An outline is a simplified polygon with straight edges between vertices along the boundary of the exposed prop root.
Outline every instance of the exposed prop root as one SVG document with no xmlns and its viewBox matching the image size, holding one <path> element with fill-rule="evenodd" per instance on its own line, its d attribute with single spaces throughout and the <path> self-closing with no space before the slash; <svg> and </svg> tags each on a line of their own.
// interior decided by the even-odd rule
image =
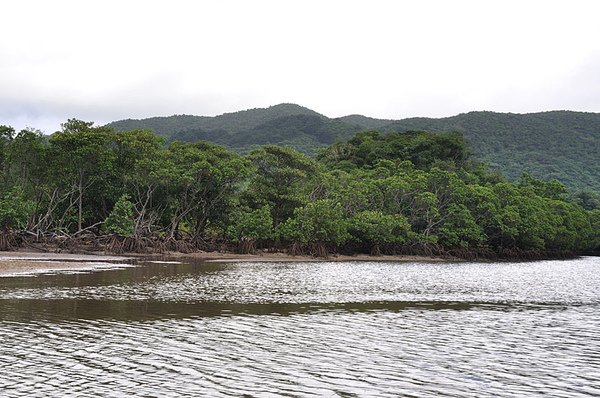
<svg viewBox="0 0 600 398">
<path fill-rule="evenodd" d="M 256 244 L 255 240 L 248 238 L 242 238 L 239 243 L 238 248 L 239 252 L 242 254 L 255 254 L 256 252 Z"/>
<path fill-rule="evenodd" d="M 13 231 L 7 230 L 0 230 L 0 251 L 7 251 L 14 250 L 19 247 L 16 235 Z"/>
<path fill-rule="evenodd" d="M 380 256 L 382 255 L 380 245 L 376 244 L 374 245 L 373 245 L 371 249 L 371 253 L 369 253 L 373 256 Z"/>
<path fill-rule="evenodd" d="M 293 256 L 295 256 L 303 254 L 302 245 L 298 243 L 292 243 L 287 249 L 287 253 Z"/>
<path fill-rule="evenodd" d="M 311 255 L 315 257 L 326 258 L 328 258 L 329 253 L 327 249 L 326 245 L 325 245 L 321 243 L 316 243 L 312 245 Z"/>
<path fill-rule="evenodd" d="M 98 235 L 91 233 L 69 235 L 63 232 L 41 234 L 25 231 L 17 232 L 5 229 L 0 231 L 0 251 L 16 250 L 21 247 L 28 247 L 38 251 L 51 251 L 79 253 L 102 251 L 116 253 L 163 253 L 168 251 L 186 253 L 202 251 L 213 252 L 237 252 L 243 254 L 254 254 L 260 249 L 271 253 L 284 251 L 291 255 L 310 255 L 321 258 L 327 258 L 332 254 L 340 253 L 344 254 L 369 253 L 373 256 L 380 256 L 384 254 L 414 255 L 429 257 L 442 257 L 472 261 L 485 260 L 531 261 L 549 259 L 563 259 L 576 257 L 576 253 L 567 251 L 526 250 L 514 248 L 459 248 L 445 249 L 433 244 L 391 245 L 359 245 L 352 243 L 339 247 L 329 247 L 321 242 L 308 245 L 296 242 L 283 247 L 275 241 L 261 242 L 251 239 L 243 239 L 236 245 L 214 236 L 207 240 L 200 238 L 190 239 L 162 238 L 158 236 L 146 237 L 125 237 L 117 235 Z"/>
</svg>

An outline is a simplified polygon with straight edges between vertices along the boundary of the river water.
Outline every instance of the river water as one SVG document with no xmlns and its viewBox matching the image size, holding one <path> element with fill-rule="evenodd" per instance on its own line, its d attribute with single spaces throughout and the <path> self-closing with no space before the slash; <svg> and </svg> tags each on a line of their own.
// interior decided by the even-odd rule
<svg viewBox="0 0 600 398">
<path fill-rule="evenodd" d="M 260 263 L 144 262 L 135 267 L 89 272 L 0 278 L 0 396 L 164 397 L 177 396 L 256 396 L 395 397 L 399 396 L 514 397 L 539 396 L 574 397 L 600 395 L 600 258 L 586 257 L 578 260 L 511 263 L 402 263 L 368 262 Z"/>
</svg>

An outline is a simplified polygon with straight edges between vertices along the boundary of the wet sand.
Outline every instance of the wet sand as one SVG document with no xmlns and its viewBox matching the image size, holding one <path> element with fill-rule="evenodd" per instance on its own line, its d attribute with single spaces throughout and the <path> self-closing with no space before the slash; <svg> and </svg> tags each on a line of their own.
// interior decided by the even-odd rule
<svg viewBox="0 0 600 398">
<path fill-rule="evenodd" d="M 141 255 L 137 253 L 128 253 L 121 256 L 109 255 L 103 253 L 93 254 L 45 253 L 19 251 L 21 252 L 0 252 L 0 276 L 25 275 L 40 273 L 90 271 L 130 266 L 136 260 L 163 258 L 182 259 L 188 258 L 208 262 L 280 262 L 284 261 L 303 262 L 328 261 L 425 261 L 429 262 L 436 261 L 449 261 L 442 258 L 422 256 L 399 256 L 337 255 L 326 258 L 317 258 L 310 256 L 293 256 L 283 253 L 238 254 L 234 253 L 208 252 L 183 253 L 173 252 L 158 254 Z"/>
<path fill-rule="evenodd" d="M 9 276 L 28 275 L 41 273 L 58 272 L 70 272 L 100 270 L 131 266 L 131 258 L 123 256 L 74 254 L 52 253 L 22 252 L 0 252 L 0 276 Z"/>
</svg>

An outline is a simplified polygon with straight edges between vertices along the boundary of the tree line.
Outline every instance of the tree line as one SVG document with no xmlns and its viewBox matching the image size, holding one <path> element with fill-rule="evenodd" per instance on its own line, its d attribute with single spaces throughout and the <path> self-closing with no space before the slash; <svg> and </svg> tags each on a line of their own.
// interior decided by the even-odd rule
<svg viewBox="0 0 600 398">
<path fill-rule="evenodd" d="M 543 182 L 525 174 L 518 183 L 512 183 L 472 159 L 467 143 L 459 133 L 437 134 L 425 132 L 392 133 L 360 132 L 348 141 L 336 142 L 312 158 L 288 147 L 265 145 L 243 155 L 206 142 L 187 143 L 175 141 L 166 145 L 164 138 L 145 130 L 115 132 L 112 128 L 74 119 L 62 124 L 62 130 L 48 137 L 32 129 L 19 131 L 0 125 L 0 249 L 6 250 L 25 245 L 34 246 L 49 243 L 69 249 L 82 245 L 114 251 L 211 250 L 233 250 L 249 254 L 258 250 L 278 250 L 323 256 L 333 253 L 384 253 L 449 254 L 459 256 L 541 256 L 599 250 L 600 210 L 586 210 L 556 181 Z"/>
</svg>

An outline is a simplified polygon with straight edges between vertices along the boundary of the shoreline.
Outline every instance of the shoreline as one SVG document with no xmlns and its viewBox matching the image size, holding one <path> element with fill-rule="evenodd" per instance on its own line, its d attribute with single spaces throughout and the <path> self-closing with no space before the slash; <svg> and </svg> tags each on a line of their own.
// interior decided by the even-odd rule
<svg viewBox="0 0 600 398">
<path fill-rule="evenodd" d="M 37 274 L 50 273 L 71 273 L 106 270 L 118 268 L 133 267 L 132 263 L 133 257 L 98 254 L 43 253 L 32 251 L 13 251 L 9 252 L 0 252 L 0 277 L 21 276 L 29 276 Z"/>
<path fill-rule="evenodd" d="M 509 261 L 521 262 L 526 261 L 556 260 L 565 259 L 565 257 L 517 258 L 488 258 L 482 257 L 470 259 L 452 256 L 402 255 L 384 255 L 376 256 L 365 254 L 357 254 L 353 255 L 337 254 L 325 258 L 306 255 L 292 255 L 281 252 L 260 252 L 256 254 L 242 254 L 231 252 L 208 252 L 200 251 L 187 253 L 183 252 L 144 253 L 128 252 L 117 254 L 104 251 L 74 251 L 67 253 L 56 251 L 56 248 L 49 247 L 41 250 L 23 248 L 15 251 L 0 252 L 0 277 L 17 276 L 27 276 L 46 273 L 70 273 L 109 270 L 118 268 L 135 267 L 137 262 L 152 261 L 157 259 L 182 261 L 188 259 L 194 262 L 223 263 L 244 262 L 261 263 L 290 262 L 428 262 L 439 263 Z M 575 258 L 580 256 L 571 256 Z"/>
<path fill-rule="evenodd" d="M 278 252 L 272 253 L 248 254 L 242 254 L 226 252 L 196 252 L 190 253 L 170 252 L 164 254 L 165 257 L 178 258 L 190 258 L 202 261 L 213 262 L 278 262 L 282 261 L 301 262 L 337 262 L 360 261 L 376 261 L 380 262 L 393 261 L 405 262 L 428 261 L 432 262 L 451 261 L 457 261 L 458 259 L 429 256 L 407 255 L 389 255 L 373 256 L 364 254 L 350 255 L 341 255 L 343 254 L 332 255 L 326 258 L 303 255 L 292 255 Z"/>
<path fill-rule="evenodd" d="M 384 262 L 445 262 L 459 261 L 459 259 L 446 258 L 429 256 L 403 255 L 391 255 L 373 256 L 361 254 L 355 255 L 337 255 L 326 258 L 319 258 L 301 255 L 295 256 L 283 253 L 240 254 L 225 252 L 194 252 L 190 253 L 170 252 L 149 254 L 131 253 L 123 253 L 119 255 L 114 255 L 103 252 L 81 254 L 44 252 L 29 250 L 0 252 L 0 277 L 15 276 L 24 276 L 45 273 L 63 273 L 97 271 L 136 266 L 135 262 L 144 260 L 151 261 L 158 258 L 173 259 L 189 259 L 202 262 L 325 262 L 371 261 Z"/>
</svg>

